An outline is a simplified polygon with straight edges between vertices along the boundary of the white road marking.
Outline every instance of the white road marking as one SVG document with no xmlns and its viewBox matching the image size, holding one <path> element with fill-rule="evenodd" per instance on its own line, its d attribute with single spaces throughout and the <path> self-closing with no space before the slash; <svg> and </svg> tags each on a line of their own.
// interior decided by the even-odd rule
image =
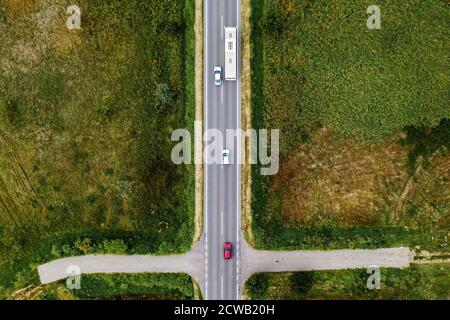
<svg viewBox="0 0 450 320">
<path fill-rule="evenodd" d="M 224 19 L 222 14 L 221 19 L 221 23 L 222 29 L 221 36 L 223 40 L 224 34 L 224 21 L 223 23 Z"/>
<path fill-rule="evenodd" d="M 204 196 L 204 200 L 205 230 L 206 235 L 205 238 L 205 248 L 206 256 L 207 258 L 208 247 L 207 242 L 208 244 L 208 221 L 207 204 L 208 188 L 206 187 L 207 183 L 208 171 L 208 167 L 205 162 Z M 205 50 L 205 55 L 204 60 L 205 58 L 204 73 L 204 81 L 207 82 L 208 52 L 208 1 L 205 1 L 205 44 L 204 42 Z M 208 111 L 208 104 L 207 85 L 204 83 L 204 90 L 205 112 L 205 117 L 204 121 L 205 125 L 205 129 L 207 129 Z M 208 299 L 208 284 L 207 279 L 208 275 L 207 268 L 207 259 L 206 257 L 205 284 L 205 299 Z M 203 157 L 203 149 L 202 151 L 202 159 Z"/>
<path fill-rule="evenodd" d="M 221 212 L 221 221 L 222 219 L 221 226 L 221 235 L 223 236 L 224 223 L 224 219 L 223 210 Z"/>
<path fill-rule="evenodd" d="M 241 146 L 242 146 L 241 141 L 240 131 L 239 130 L 238 138 L 237 149 L 238 147 L 237 158 L 237 175 L 236 184 L 237 182 L 236 191 L 237 195 L 236 208 L 236 227 L 237 255 L 236 253 L 237 261 L 237 279 L 239 279 L 239 246 L 240 214 L 240 175 L 241 151 L 242 153 Z M 236 105 L 237 127 L 239 129 L 241 116 L 240 111 L 240 65 L 241 67 L 240 58 L 241 57 L 240 42 L 241 38 L 240 33 L 240 17 L 239 15 L 240 1 L 236 0 L 237 4 L 236 7 L 237 27 L 237 43 L 238 41 L 237 50 L 238 54 L 237 65 L 237 98 Z M 236 286 L 236 299 L 239 300 L 239 281 L 237 281 Z"/>
<path fill-rule="evenodd" d="M 239 300 L 239 274 L 237 274 L 236 289 L 236 300 Z"/>
<path fill-rule="evenodd" d="M 223 295 L 224 291 L 223 280 L 223 274 L 221 277 L 221 297 L 223 300 L 224 293 Z"/>
</svg>

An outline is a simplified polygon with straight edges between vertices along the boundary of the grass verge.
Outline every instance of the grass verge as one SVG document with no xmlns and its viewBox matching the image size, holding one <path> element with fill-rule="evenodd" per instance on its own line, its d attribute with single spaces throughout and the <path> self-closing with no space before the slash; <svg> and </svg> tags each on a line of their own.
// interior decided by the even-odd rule
<svg viewBox="0 0 450 320">
<path fill-rule="evenodd" d="M 436 300 L 448 300 L 450 289 L 448 278 L 450 264 L 435 264 L 431 265 L 415 265 L 407 269 L 381 269 L 381 278 L 380 289 L 367 289 L 367 280 L 370 275 L 364 270 L 317 271 L 311 272 L 256 274 L 249 279 L 246 285 L 246 292 L 251 299 L 288 300 L 339 300 L 343 299 L 384 300 Z"/>
<path fill-rule="evenodd" d="M 41 300 L 99 300 L 101 299 L 110 300 L 193 300 L 193 289 L 191 279 L 188 275 L 181 274 L 94 274 L 92 275 L 83 275 L 80 281 L 80 289 L 68 289 L 64 281 L 37 287 L 30 287 L 15 294 L 14 299 Z"/>
</svg>

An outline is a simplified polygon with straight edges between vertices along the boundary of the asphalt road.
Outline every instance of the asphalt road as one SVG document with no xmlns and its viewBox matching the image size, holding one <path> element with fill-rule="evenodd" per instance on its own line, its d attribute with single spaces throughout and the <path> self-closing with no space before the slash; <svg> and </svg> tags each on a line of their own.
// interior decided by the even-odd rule
<svg viewBox="0 0 450 320">
<path fill-rule="evenodd" d="M 205 164 L 204 202 L 205 248 L 204 253 L 205 257 L 204 278 L 205 298 L 212 300 L 238 299 L 240 295 L 239 277 L 240 207 L 240 166 L 236 164 L 238 152 L 237 139 L 226 141 L 225 129 L 235 129 L 240 128 L 240 0 L 204 0 L 204 45 L 205 61 L 204 70 L 205 120 L 204 129 L 219 129 L 224 135 L 224 147 L 230 149 L 231 164 L 227 166 L 219 164 Z M 214 86 L 213 70 L 216 65 L 224 68 L 224 27 L 238 27 L 237 34 L 237 81 L 224 81 L 221 86 Z M 229 260 L 224 260 L 223 253 L 223 244 L 228 241 L 233 244 L 233 258 Z"/>
</svg>

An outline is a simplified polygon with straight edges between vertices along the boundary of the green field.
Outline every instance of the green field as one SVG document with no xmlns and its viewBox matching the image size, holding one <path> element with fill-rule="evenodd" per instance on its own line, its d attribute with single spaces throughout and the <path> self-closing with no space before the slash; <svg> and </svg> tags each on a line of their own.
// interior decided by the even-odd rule
<svg viewBox="0 0 450 320">
<path fill-rule="evenodd" d="M 252 276 L 246 284 L 246 292 L 250 299 L 301 300 L 345 300 L 349 299 L 354 300 L 362 299 L 367 300 L 379 299 L 384 300 L 396 300 L 439 299 L 446 300 L 450 299 L 450 286 L 448 279 L 450 268 L 449 264 L 439 264 L 435 265 L 416 265 L 407 269 L 381 269 L 380 289 L 367 289 L 367 280 L 370 275 L 363 270 L 318 271 L 310 272 L 258 274 Z"/>
<path fill-rule="evenodd" d="M 33 299 L 46 300 L 78 300 L 76 299 L 91 300 L 105 299 L 112 300 L 145 300 L 149 299 L 154 300 L 189 300 L 193 299 L 193 286 L 191 278 L 185 274 L 135 274 L 129 275 L 125 274 L 105 275 L 86 275 L 82 276 L 80 283 L 80 289 L 75 289 L 71 290 L 66 287 L 65 281 L 54 283 L 32 290 L 22 292 L 20 296 L 29 300 Z"/>
<path fill-rule="evenodd" d="M 0 153 L 0 295 L 7 298 L 13 291 L 37 282 L 36 265 L 62 256 L 91 253 L 153 253 L 160 254 L 186 251 L 191 247 L 193 232 L 194 184 L 193 167 L 175 166 L 170 159 L 172 144 L 170 140 L 172 129 L 192 127 L 194 116 L 194 31 L 194 1 L 84 0 L 78 2 L 82 13 L 81 30 L 67 30 L 65 9 L 73 3 L 69 1 L 26 0 L 22 1 L 0 0 Z"/>
<path fill-rule="evenodd" d="M 449 8 L 445 1 L 435 0 L 426 3 L 418 0 L 378 2 L 382 16 L 382 30 L 369 30 L 366 25 L 368 1 L 265 0 L 252 2 L 251 32 L 252 106 L 253 128 L 280 128 L 280 171 L 273 177 L 262 177 L 257 167 L 253 168 L 252 188 L 253 196 L 253 243 L 257 248 L 290 249 L 370 248 L 402 245 L 435 251 L 449 251 L 447 240 L 450 228 L 450 142 L 449 73 Z"/>
</svg>

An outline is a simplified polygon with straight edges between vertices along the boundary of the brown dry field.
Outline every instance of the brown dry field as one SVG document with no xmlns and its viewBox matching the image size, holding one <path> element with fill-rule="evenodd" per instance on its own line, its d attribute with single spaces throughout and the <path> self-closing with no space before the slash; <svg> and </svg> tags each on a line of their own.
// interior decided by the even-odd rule
<svg viewBox="0 0 450 320">
<path fill-rule="evenodd" d="M 270 201 L 279 208 L 284 222 L 288 225 L 311 225 L 331 220 L 347 227 L 376 225 L 386 221 L 393 221 L 393 215 L 410 177 L 406 167 L 408 156 L 408 150 L 397 143 L 402 134 L 396 135 L 377 145 L 373 146 L 338 137 L 330 130 L 322 129 L 317 132 L 309 142 L 301 144 L 293 151 L 289 157 L 281 160 L 279 173 L 274 177 L 268 193 L 276 197 Z M 405 208 L 412 206 L 420 207 L 425 217 L 433 215 L 434 207 L 445 206 L 449 201 L 450 160 L 448 156 L 437 155 L 431 162 L 429 167 L 413 179 L 413 185 L 406 195 Z M 399 224 L 406 222 L 400 211 Z M 441 222 L 448 225 L 448 214 L 447 219 Z M 411 226 L 410 220 L 407 226 Z"/>
</svg>

